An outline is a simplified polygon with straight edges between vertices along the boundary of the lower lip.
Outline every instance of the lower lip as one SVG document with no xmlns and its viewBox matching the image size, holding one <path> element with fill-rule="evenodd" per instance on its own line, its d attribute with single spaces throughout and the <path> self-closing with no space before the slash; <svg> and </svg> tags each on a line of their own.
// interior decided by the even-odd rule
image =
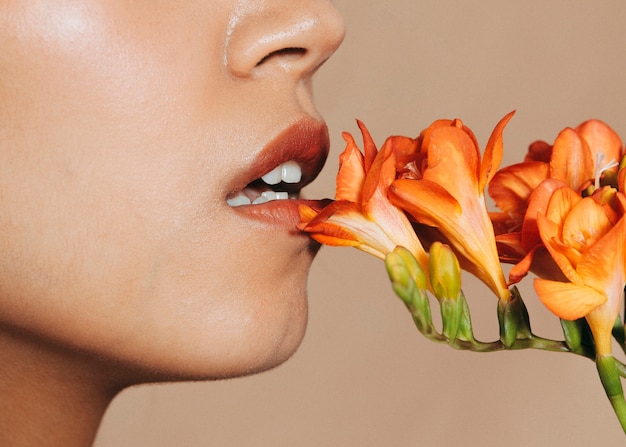
<svg viewBox="0 0 626 447">
<path fill-rule="evenodd" d="M 290 199 L 284 200 L 276 200 L 256 205 L 246 205 L 235 207 L 230 207 L 237 213 L 260 223 L 271 226 L 272 228 L 305 236 L 297 227 L 300 222 L 300 215 L 298 209 L 300 205 L 307 205 L 317 208 L 319 201 L 315 200 Z"/>
</svg>

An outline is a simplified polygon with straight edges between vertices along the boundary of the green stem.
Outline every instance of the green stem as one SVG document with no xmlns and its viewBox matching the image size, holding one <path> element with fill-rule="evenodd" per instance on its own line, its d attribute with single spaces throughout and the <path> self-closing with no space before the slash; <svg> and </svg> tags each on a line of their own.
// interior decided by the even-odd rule
<svg viewBox="0 0 626 447">
<path fill-rule="evenodd" d="M 626 433 L 626 401 L 624 398 L 620 375 L 616 359 L 610 355 L 600 356 L 596 359 L 596 365 L 602 384 L 609 399 L 616 415 L 625 433 Z"/>
<path fill-rule="evenodd" d="M 626 353 L 626 349 L 625 328 L 622 322 L 620 317 L 618 316 L 616 320 L 615 324 L 612 330 L 612 334 L 614 338 L 618 343 L 622 351 Z"/>
<path fill-rule="evenodd" d="M 621 377 L 625 377 L 626 379 L 626 365 L 620 361 L 616 359 L 615 360 L 617 370 Z"/>
</svg>

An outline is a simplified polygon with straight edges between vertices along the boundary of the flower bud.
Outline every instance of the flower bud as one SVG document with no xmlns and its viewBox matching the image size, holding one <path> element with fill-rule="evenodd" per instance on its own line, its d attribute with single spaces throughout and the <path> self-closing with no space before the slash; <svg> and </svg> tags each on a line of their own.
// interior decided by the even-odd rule
<svg viewBox="0 0 626 447">
<path fill-rule="evenodd" d="M 387 271 L 392 283 L 395 292 L 406 304 L 410 304 L 414 299 L 413 295 L 419 291 L 425 292 L 427 283 L 425 274 L 418 262 L 411 252 L 405 248 L 398 246 L 392 252 L 388 254 L 385 260 Z"/>
<path fill-rule="evenodd" d="M 434 242 L 430 248 L 429 263 L 429 275 L 433 292 L 439 301 L 446 300 L 457 300 L 461 289 L 461 269 L 458 260 L 450 247 L 439 242 Z"/>
<path fill-rule="evenodd" d="M 440 305 L 443 328 L 443 335 L 451 341 L 456 339 L 461 325 L 465 303 L 463 299 L 459 299 L 461 294 L 461 271 L 459 263 L 455 255 L 449 246 L 436 241 L 430 248 L 429 263 L 429 273 L 433 292 L 439 301 Z"/>
<path fill-rule="evenodd" d="M 500 330 L 500 335 L 501 341 L 505 347 L 511 349 L 517 340 L 529 339 L 532 335 L 530 325 L 530 321 L 527 309 L 517 289 L 514 286 L 511 291 L 511 299 L 507 301 L 500 300 L 498 303 L 498 315 Z"/>
</svg>

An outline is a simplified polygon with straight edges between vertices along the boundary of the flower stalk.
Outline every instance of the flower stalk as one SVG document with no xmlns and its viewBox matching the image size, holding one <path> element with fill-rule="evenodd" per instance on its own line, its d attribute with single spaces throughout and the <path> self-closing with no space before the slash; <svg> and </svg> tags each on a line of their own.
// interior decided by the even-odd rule
<svg viewBox="0 0 626 447">
<path fill-rule="evenodd" d="M 624 397 L 621 381 L 622 376 L 618 368 L 618 361 L 611 355 L 599 356 L 596 360 L 597 369 L 603 386 L 616 415 L 625 433 L 626 433 L 626 401 Z"/>
</svg>

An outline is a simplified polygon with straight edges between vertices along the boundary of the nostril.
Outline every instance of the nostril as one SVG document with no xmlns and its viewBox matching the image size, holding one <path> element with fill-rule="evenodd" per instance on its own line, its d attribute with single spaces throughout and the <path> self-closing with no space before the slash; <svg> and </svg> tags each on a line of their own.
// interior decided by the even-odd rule
<svg viewBox="0 0 626 447">
<path fill-rule="evenodd" d="M 229 21 L 224 49 L 224 63 L 233 75 L 240 78 L 259 78 L 288 75 L 292 78 L 308 79 L 317 69 L 335 50 L 343 38 L 344 30 L 343 22 L 330 0 L 281 0 L 265 1 L 255 2 L 242 1 L 237 3 L 257 5 L 252 7 L 234 11 Z"/>
<path fill-rule="evenodd" d="M 266 55 L 260 60 L 256 63 L 255 67 L 258 67 L 263 64 L 272 59 L 280 58 L 281 60 L 292 61 L 300 58 L 307 53 L 307 49 L 303 48 L 295 47 L 289 47 L 270 52 Z"/>
</svg>

